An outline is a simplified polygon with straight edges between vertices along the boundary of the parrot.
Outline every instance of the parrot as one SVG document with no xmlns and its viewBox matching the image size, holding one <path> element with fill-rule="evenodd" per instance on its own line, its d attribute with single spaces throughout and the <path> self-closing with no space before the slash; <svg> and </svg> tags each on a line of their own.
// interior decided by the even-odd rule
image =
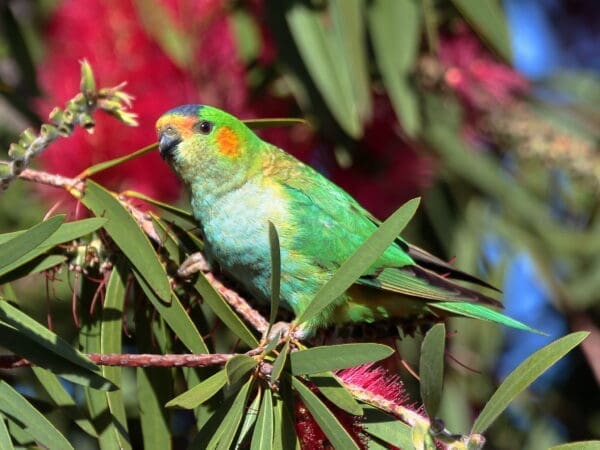
<svg viewBox="0 0 600 450">
<path fill-rule="evenodd" d="M 156 122 L 159 153 L 190 191 L 191 209 L 203 238 L 206 261 L 210 266 L 216 263 L 221 270 L 240 284 L 256 301 L 269 303 L 271 296 L 271 259 L 269 235 L 269 221 L 278 232 L 280 248 L 280 300 L 298 318 L 322 287 L 348 258 L 375 232 L 380 222 L 345 191 L 314 169 L 277 147 L 263 140 L 241 120 L 215 107 L 191 104 L 179 106 L 164 113 Z M 437 322 L 451 316 L 463 316 L 495 322 L 522 329 L 530 328 L 497 311 L 502 305 L 498 300 L 454 281 L 465 281 L 494 289 L 491 285 L 453 266 L 428 252 L 407 242 L 399 236 L 367 271 L 343 294 L 302 326 L 307 333 L 333 325 L 370 324 L 379 321 Z"/>
</svg>

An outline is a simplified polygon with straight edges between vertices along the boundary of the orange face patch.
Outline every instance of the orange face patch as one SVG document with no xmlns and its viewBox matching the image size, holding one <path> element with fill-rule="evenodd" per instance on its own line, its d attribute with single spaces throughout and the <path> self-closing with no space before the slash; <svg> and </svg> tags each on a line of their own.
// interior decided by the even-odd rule
<svg viewBox="0 0 600 450">
<path fill-rule="evenodd" d="M 234 157 L 238 156 L 240 152 L 239 145 L 239 140 L 234 131 L 227 127 L 222 127 L 217 131 L 216 141 L 220 152 L 225 155 L 230 157 Z"/>
<path fill-rule="evenodd" d="M 168 126 L 171 126 L 176 129 L 180 136 L 185 139 L 190 137 L 193 133 L 193 125 L 196 123 L 197 119 L 193 117 L 184 116 L 178 115 L 169 115 L 161 117 L 156 124 L 156 128 L 159 133 Z"/>
</svg>

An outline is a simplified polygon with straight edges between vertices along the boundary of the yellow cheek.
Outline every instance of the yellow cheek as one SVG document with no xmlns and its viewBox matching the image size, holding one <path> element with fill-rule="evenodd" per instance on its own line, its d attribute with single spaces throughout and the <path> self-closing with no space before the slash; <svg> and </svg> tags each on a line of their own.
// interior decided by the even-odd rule
<svg viewBox="0 0 600 450">
<path fill-rule="evenodd" d="M 235 133 L 231 129 L 227 127 L 222 127 L 217 131 L 216 141 L 220 152 L 224 155 L 232 158 L 238 156 L 240 152 L 239 140 Z"/>
</svg>

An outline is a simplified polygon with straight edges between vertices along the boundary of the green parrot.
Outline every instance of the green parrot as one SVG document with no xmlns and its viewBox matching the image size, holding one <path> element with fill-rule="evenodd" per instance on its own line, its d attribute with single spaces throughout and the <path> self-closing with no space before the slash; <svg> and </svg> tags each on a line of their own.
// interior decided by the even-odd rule
<svg viewBox="0 0 600 450">
<path fill-rule="evenodd" d="M 320 289 L 336 271 L 378 227 L 378 221 L 349 194 L 313 169 L 277 147 L 262 140 L 239 119 L 219 109 L 204 105 L 183 105 L 167 112 L 156 121 L 160 153 L 190 190 L 193 215 L 199 223 L 209 264 L 217 263 L 223 271 L 243 285 L 249 293 L 259 301 L 269 302 L 271 291 L 271 264 L 268 222 L 273 222 L 279 235 L 281 258 L 281 302 L 299 317 Z M 530 329 L 487 306 L 501 307 L 501 302 L 454 282 L 449 277 L 491 287 L 474 277 L 458 270 L 427 252 L 406 242 L 399 237 L 381 256 L 375 264 L 332 304 L 302 326 L 307 333 L 329 325 L 368 323 L 382 320 L 435 322 L 453 314 L 493 321 L 524 329 Z"/>
</svg>

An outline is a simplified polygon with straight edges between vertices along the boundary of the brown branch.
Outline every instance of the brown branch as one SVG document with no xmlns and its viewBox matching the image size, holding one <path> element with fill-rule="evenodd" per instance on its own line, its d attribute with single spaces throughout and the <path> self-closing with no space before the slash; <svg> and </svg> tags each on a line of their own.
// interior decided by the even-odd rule
<svg viewBox="0 0 600 450">
<path fill-rule="evenodd" d="M 93 353 L 86 356 L 97 365 L 129 367 L 205 367 L 217 365 L 223 365 L 236 354 L 168 354 L 164 355 L 158 354 L 101 354 Z M 33 363 L 16 355 L 4 355 L 0 357 L 0 368 L 8 369 L 34 365 Z"/>
<path fill-rule="evenodd" d="M 84 186 L 84 181 L 76 178 L 70 178 L 59 175 L 31 169 L 25 169 L 19 174 L 18 178 L 37 183 L 62 188 L 69 191 L 73 189 L 81 193 L 83 192 Z"/>
<path fill-rule="evenodd" d="M 204 275 L 209 282 L 223 297 L 232 308 L 236 311 L 262 335 L 264 335 L 268 329 L 269 323 L 266 319 L 243 298 L 236 292 L 228 288 L 210 272 L 206 272 Z"/>
</svg>

